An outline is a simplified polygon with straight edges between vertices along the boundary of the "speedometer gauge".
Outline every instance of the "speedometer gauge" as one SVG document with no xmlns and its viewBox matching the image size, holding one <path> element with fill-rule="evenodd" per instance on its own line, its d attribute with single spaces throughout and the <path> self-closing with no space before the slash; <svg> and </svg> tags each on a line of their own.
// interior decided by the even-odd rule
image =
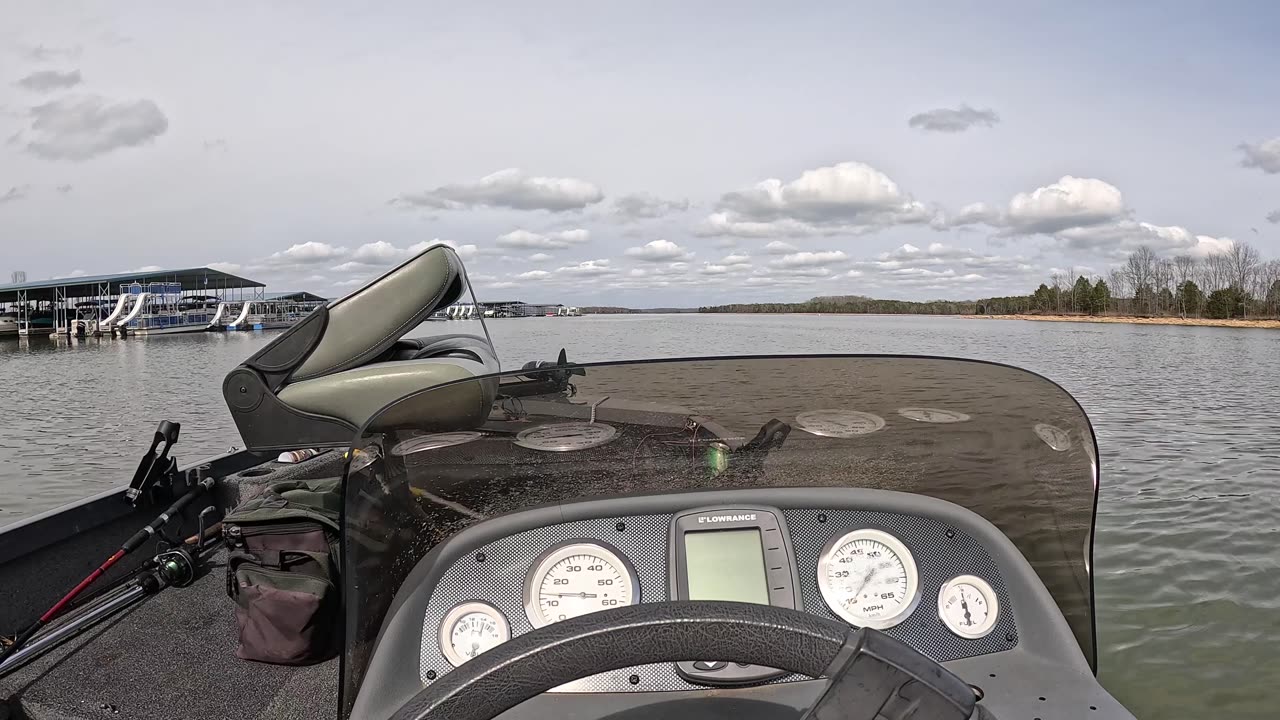
<svg viewBox="0 0 1280 720">
<path fill-rule="evenodd" d="M 908 616 L 919 601 L 918 572 L 910 551 L 896 538 L 885 532 L 872 529 L 858 529 L 833 538 L 825 547 L 819 559 L 817 572 L 820 591 L 829 608 L 838 616 L 855 626 L 882 629 L 896 625 Z"/>
<path fill-rule="evenodd" d="M 553 548 L 535 562 L 526 581 L 524 596 L 526 613 L 530 622 L 535 628 L 590 613 L 633 604 L 639 601 L 639 589 L 634 570 L 628 561 L 614 550 L 596 542 L 574 542 Z"/>
</svg>

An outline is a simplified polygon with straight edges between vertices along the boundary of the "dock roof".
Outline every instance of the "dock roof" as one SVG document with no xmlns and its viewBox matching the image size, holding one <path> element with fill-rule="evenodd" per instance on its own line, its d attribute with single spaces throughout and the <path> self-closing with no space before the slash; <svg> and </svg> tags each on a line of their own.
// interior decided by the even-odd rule
<svg viewBox="0 0 1280 720">
<path fill-rule="evenodd" d="M 49 300 L 55 298 L 55 289 L 64 288 L 66 297 L 98 297 L 100 285 L 109 285 L 109 294 L 117 293 L 119 284 L 136 282 L 144 285 L 153 282 L 172 282 L 181 283 L 183 291 L 209 289 L 266 287 L 263 283 L 205 267 L 173 270 L 140 271 L 100 275 L 61 278 L 15 284 L 0 284 L 0 302 L 17 302 L 19 291 L 26 291 L 28 300 Z"/>
</svg>

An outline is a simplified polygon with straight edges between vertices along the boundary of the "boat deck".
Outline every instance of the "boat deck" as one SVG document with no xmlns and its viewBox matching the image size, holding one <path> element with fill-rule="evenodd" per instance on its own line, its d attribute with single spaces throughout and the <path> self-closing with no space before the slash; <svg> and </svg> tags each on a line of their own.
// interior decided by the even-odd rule
<svg viewBox="0 0 1280 720">
<path fill-rule="evenodd" d="M 0 705 L 0 720 L 98 720 L 105 718 L 148 720 L 224 719 L 229 720 L 284 720 L 337 717 L 338 659 L 307 667 L 282 667 L 239 660 L 235 655 L 237 635 L 232 602 L 225 593 L 225 568 L 221 553 L 211 564 L 211 570 L 187 588 L 170 588 L 102 624 L 0 681 L 0 698 L 10 698 L 8 716 Z"/>
</svg>

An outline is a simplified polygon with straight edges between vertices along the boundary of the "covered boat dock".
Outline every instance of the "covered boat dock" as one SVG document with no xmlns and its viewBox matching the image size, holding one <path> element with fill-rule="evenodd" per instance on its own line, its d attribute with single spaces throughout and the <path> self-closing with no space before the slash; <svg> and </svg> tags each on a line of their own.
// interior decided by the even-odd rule
<svg viewBox="0 0 1280 720">
<path fill-rule="evenodd" d="M 102 275 L 59 278 L 0 286 L 0 332 L 19 335 L 74 335 L 119 333 L 160 334 L 195 331 L 219 327 L 227 321 L 228 308 L 236 304 L 245 309 L 251 303 L 265 300 L 265 284 L 222 271 L 203 267 L 174 270 L 139 271 Z"/>
</svg>

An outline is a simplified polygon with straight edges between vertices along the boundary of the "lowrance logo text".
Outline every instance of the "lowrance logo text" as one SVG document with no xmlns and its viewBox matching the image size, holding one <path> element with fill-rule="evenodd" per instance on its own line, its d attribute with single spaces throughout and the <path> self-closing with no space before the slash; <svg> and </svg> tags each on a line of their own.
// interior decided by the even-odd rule
<svg viewBox="0 0 1280 720">
<path fill-rule="evenodd" d="M 702 524 L 749 521 L 756 521 L 757 515 L 753 513 L 751 514 L 727 515 L 705 516 L 698 517 L 698 524 Z"/>
</svg>

